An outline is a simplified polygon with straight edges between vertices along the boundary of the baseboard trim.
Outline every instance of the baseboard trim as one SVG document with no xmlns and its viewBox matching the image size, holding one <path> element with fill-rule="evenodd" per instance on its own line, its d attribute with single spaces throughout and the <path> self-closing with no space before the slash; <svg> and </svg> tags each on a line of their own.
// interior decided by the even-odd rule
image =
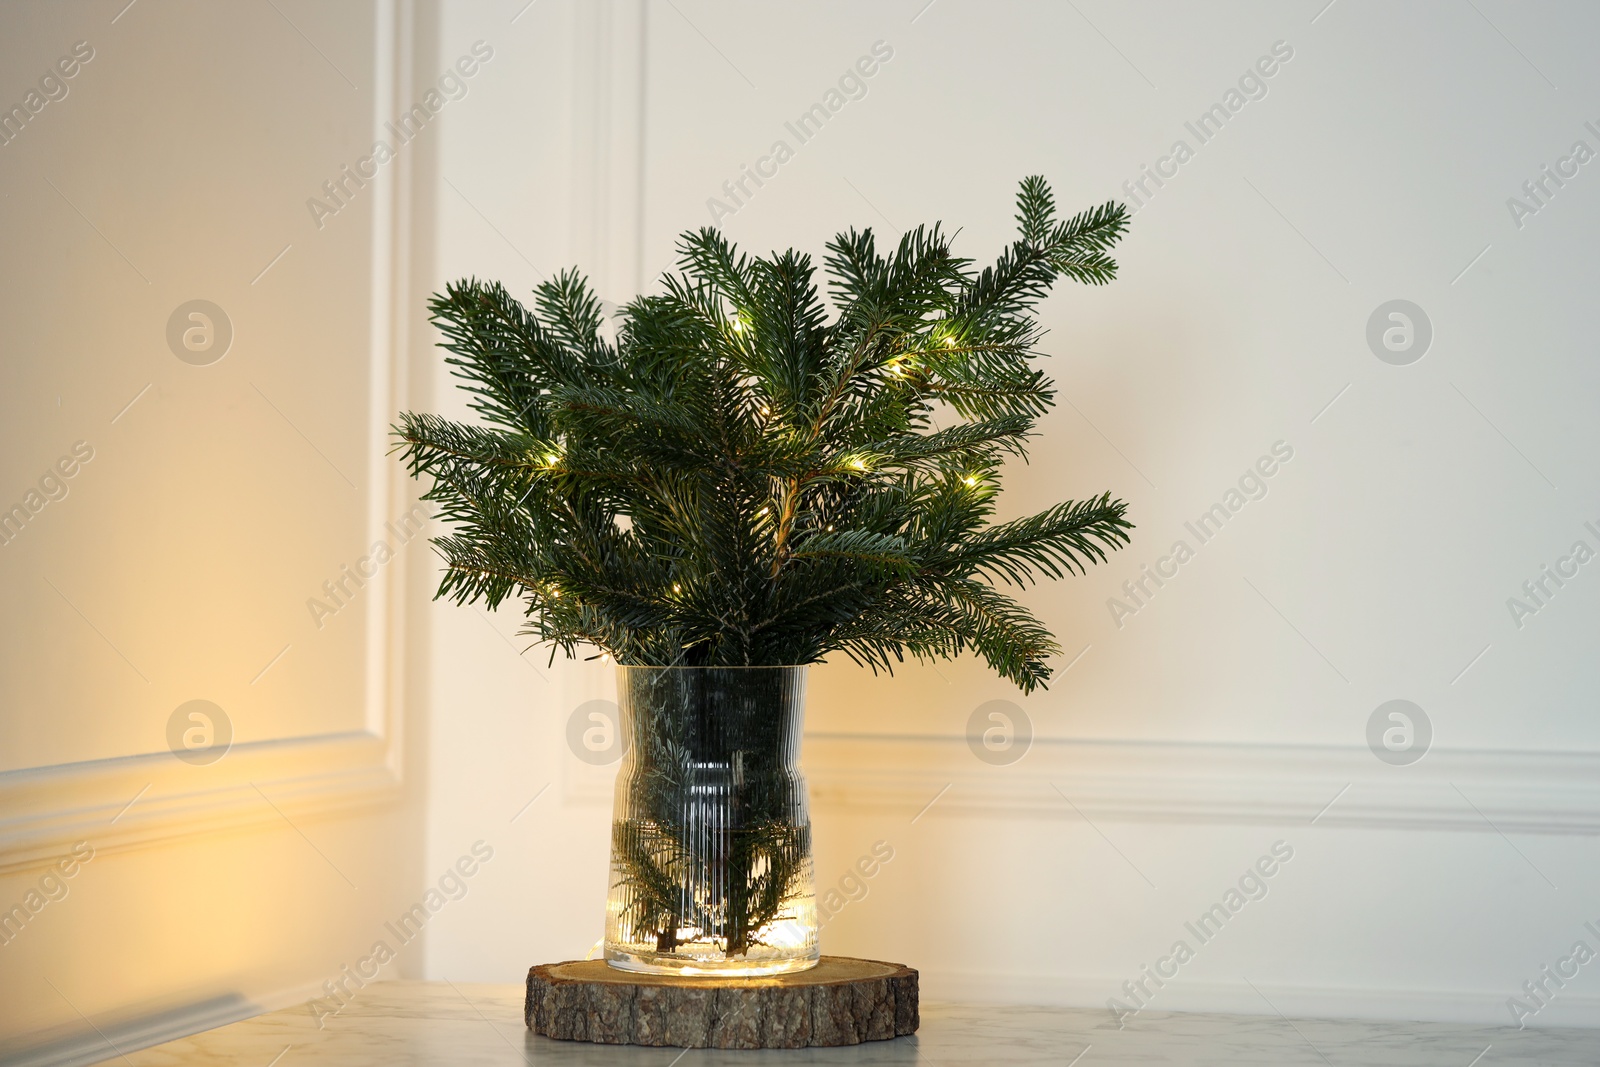
<svg viewBox="0 0 1600 1067">
<path fill-rule="evenodd" d="M 23 1037 L 20 1044 L 0 1046 L 0 1061 L 11 1067 L 82 1067 L 89 1064 L 118 1061 L 119 1054 L 124 1055 L 268 1013 L 304 1004 L 323 994 L 319 983 L 307 983 L 251 998 L 237 993 L 224 994 L 204 1001 L 163 1010 L 146 1012 L 112 1020 L 101 1019 L 90 1025 L 65 1026 Z"/>
<path fill-rule="evenodd" d="M 193 1005 L 111 1024 L 100 1024 L 100 1030 L 86 1027 L 34 1036 L 35 1042 L 23 1048 L 7 1049 L 0 1058 L 10 1067 L 75 1067 L 117 1059 L 123 1055 L 258 1015 L 264 1010 L 262 1006 L 242 997 L 231 995 Z"/>
<path fill-rule="evenodd" d="M 1144 1011 L 1123 1021 L 1134 1028 L 1141 1018 L 1171 1012 L 1266 1016 L 1275 1014 L 1260 996 L 1265 994 L 1277 1010 L 1292 1018 L 1384 1020 L 1513 1026 L 1505 992 L 1428 989 L 1395 989 L 1304 986 L 1272 983 L 1258 978 L 1214 982 L 1193 981 L 1180 977 L 1154 993 Z M 1130 1006 L 1133 1002 L 1120 991 L 1128 976 L 1097 978 L 1012 972 L 988 972 L 923 968 L 921 978 L 924 1001 L 1061 1008 L 1068 1007 L 1105 1012 L 1108 1023 L 1114 1018 L 1106 1002 L 1114 996 Z M 1568 1027 L 1600 1028 L 1600 994 L 1563 993 L 1526 1023 L 1529 1028 Z"/>
</svg>

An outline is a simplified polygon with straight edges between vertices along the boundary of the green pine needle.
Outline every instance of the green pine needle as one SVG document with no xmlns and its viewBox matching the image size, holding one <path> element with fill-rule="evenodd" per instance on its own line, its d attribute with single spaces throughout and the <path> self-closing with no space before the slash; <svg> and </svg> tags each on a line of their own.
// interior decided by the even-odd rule
<svg viewBox="0 0 1600 1067">
<path fill-rule="evenodd" d="M 401 457 L 451 530 L 433 541 L 446 564 L 438 595 L 461 603 L 524 600 L 529 634 L 570 654 L 592 644 L 625 664 L 758 665 L 818 662 L 834 651 L 886 671 L 909 656 L 940 659 L 972 651 L 1026 691 L 1047 682 L 1058 647 L 1045 626 L 991 583 L 1022 585 L 1084 571 L 1130 539 L 1125 503 L 1104 494 L 1007 523 L 991 522 L 1005 457 L 1022 456 L 1035 422 L 1055 403 L 1051 381 L 1032 363 L 1041 331 L 1033 310 L 1060 277 L 1097 286 L 1115 278 L 1110 251 L 1127 230 L 1127 210 L 1111 202 L 1058 222 L 1049 185 L 1030 176 L 1018 194 L 1018 237 L 992 265 L 977 271 L 938 226 L 918 227 L 882 253 L 871 230 L 841 234 L 827 245 L 825 303 L 810 258 L 792 250 L 763 259 L 741 253 L 715 229 L 682 235 L 678 271 L 663 278 L 663 295 L 641 297 L 622 310 L 615 341 L 603 335 L 600 303 L 574 270 L 539 285 L 531 312 L 495 283 L 459 281 L 431 300 L 432 318 L 481 423 L 468 425 L 425 414 L 403 414 L 394 432 Z"/>
</svg>

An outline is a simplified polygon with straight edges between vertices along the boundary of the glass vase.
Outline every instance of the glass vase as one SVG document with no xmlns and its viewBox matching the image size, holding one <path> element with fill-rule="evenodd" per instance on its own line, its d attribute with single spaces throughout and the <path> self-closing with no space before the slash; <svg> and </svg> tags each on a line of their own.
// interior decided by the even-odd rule
<svg viewBox="0 0 1600 1067">
<path fill-rule="evenodd" d="M 754 976 L 802 970 L 817 964 L 819 953 L 807 792 L 798 764 L 803 718 L 805 667 L 618 667 L 618 701 L 627 750 L 616 779 L 604 955 L 609 964 L 626 970 L 687 975 Z"/>
</svg>

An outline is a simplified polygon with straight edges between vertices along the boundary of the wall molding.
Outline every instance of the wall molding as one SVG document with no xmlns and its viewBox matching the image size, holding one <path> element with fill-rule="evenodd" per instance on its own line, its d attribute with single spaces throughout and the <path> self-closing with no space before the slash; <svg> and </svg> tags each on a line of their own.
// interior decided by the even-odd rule
<svg viewBox="0 0 1600 1067">
<path fill-rule="evenodd" d="M 930 804 L 924 818 L 985 817 L 1278 825 L 1314 822 L 1319 827 L 1600 835 L 1600 753 L 1516 752 L 1435 749 L 1411 767 L 1383 766 L 1363 747 L 1111 740 L 1036 740 L 1021 761 L 1006 767 L 987 766 L 974 757 L 963 738 L 815 732 L 805 736 L 802 763 L 814 809 L 899 810 L 914 815 Z M 615 767 L 591 767 L 570 758 L 563 777 L 564 799 L 579 806 L 610 804 Z"/>
<path fill-rule="evenodd" d="M 615 306 L 633 299 L 645 286 L 643 261 L 644 221 L 648 12 L 644 0 L 608 0 L 578 5 L 574 10 L 572 52 L 574 59 L 570 195 L 570 261 L 580 264 L 609 314 Z"/>
<path fill-rule="evenodd" d="M 167 753 L 79 763 L 8 773 L 0 779 L 0 809 L 8 814 L 0 823 L 0 874 L 22 871 L 50 864 L 70 850 L 72 843 L 85 840 L 100 854 L 114 853 L 187 836 L 333 813 L 390 801 L 401 783 L 386 739 L 363 732 L 235 746 L 221 761 L 209 767 L 194 767 Z"/>
<path fill-rule="evenodd" d="M 1036 740 L 1021 761 L 1006 767 L 989 767 L 974 757 L 963 738 L 815 733 L 806 736 L 804 765 L 814 805 L 919 810 L 943 790 L 929 817 L 998 815 L 1041 818 L 1145 820 L 1216 823 L 1311 823 L 1324 827 L 1403 828 L 1549 834 L 1600 834 L 1600 752 L 1531 752 L 1436 749 L 1408 768 L 1383 765 L 1364 747 L 1186 742 Z"/>
<path fill-rule="evenodd" d="M 300 815 L 320 815 L 397 799 L 400 791 L 404 632 L 404 566 L 387 566 L 369 579 L 361 597 L 367 638 L 364 656 L 364 730 L 351 733 L 300 736 L 234 745 L 216 764 L 198 768 L 162 752 L 0 772 L 0 873 L 48 865 L 81 839 L 109 852 Z M 372 184 L 367 422 L 368 426 L 366 525 L 367 542 L 387 538 L 383 524 L 395 516 L 408 491 L 403 470 L 388 456 L 388 429 L 395 411 L 404 406 L 408 344 L 406 304 L 412 192 L 411 153 L 400 153 Z M 382 136 L 384 123 L 410 103 L 414 13 L 410 0 L 373 0 L 375 70 L 372 123 L 375 138 Z"/>
</svg>

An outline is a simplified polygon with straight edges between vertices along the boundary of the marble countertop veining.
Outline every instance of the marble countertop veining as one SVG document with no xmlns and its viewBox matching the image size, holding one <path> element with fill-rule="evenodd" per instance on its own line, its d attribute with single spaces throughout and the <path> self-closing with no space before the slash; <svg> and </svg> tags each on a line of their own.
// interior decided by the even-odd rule
<svg viewBox="0 0 1600 1067">
<path fill-rule="evenodd" d="M 304 1006 L 273 1012 L 127 1055 L 133 1067 L 205 1067 L 209 1065 L 387 1067 L 437 1064 L 457 1067 L 525 1067 L 529 1064 L 686 1067 L 716 1064 L 849 1065 L 1000 1065 L 1004 1067 L 1101 1067 L 1107 1065 L 1182 1067 L 1559 1067 L 1600 1064 L 1600 1030 L 1492 1028 L 1433 1023 L 1284 1019 L 1277 1017 L 1145 1012 L 1119 1031 L 1102 1010 L 924 1004 L 917 1036 L 842 1048 L 758 1051 L 692 1050 L 595 1045 L 556 1041 L 528 1034 L 522 1022 L 522 987 L 441 982 L 384 982 L 364 988 L 347 1008 L 320 1028 Z"/>
</svg>

